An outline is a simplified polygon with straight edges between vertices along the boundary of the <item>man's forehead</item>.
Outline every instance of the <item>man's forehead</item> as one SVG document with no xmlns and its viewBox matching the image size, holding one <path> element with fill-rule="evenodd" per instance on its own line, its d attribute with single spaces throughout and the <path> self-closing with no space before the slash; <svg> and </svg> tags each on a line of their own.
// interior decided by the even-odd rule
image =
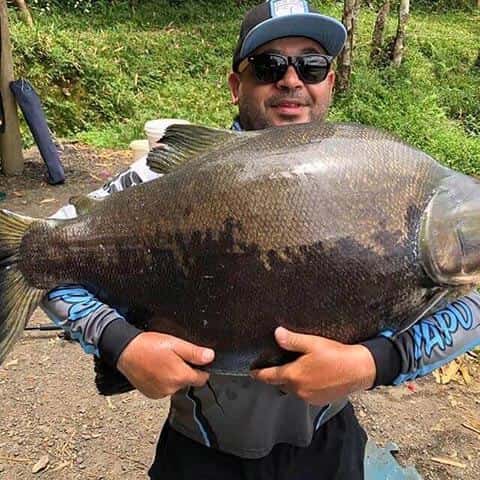
<svg viewBox="0 0 480 480">
<path fill-rule="evenodd" d="M 272 52 L 289 54 L 308 53 L 312 52 L 325 53 L 325 51 L 320 44 L 312 39 L 305 37 L 283 37 L 285 38 L 276 39 L 262 45 L 256 49 L 254 53 L 256 54 L 268 51 L 268 52 Z"/>
</svg>

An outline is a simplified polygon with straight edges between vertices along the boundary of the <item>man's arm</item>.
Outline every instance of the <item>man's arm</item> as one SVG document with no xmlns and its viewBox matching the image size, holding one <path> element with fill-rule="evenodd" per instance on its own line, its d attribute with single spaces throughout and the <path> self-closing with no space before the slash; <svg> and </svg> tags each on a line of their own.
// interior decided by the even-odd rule
<svg viewBox="0 0 480 480">
<path fill-rule="evenodd" d="M 284 329 L 278 329 L 275 333 L 278 344 L 284 349 L 301 353 L 298 359 L 284 366 L 259 370 L 253 373 L 254 378 L 270 384 L 276 385 L 297 395 L 309 403 L 321 405 L 337 400 L 356 391 L 369 389 L 379 385 L 395 385 L 427 374 L 480 344 L 480 297 L 477 292 L 472 293 L 453 302 L 434 314 L 421 320 L 404 332 L 396 336 L 391 332 L 386 332 L 378 337 L 358 345 L 347 345 L 320 337 L 295 333 Z"/>
<path fill-rule="evenodd" d="M 480 344 L 480 295 L 474 290 L 468 295 L 456 300 L 418 322 L 400 335 L 395 335 L 390 332 L 384 332 L 382 336 L 364 343 L 374 356 L 377 367 L 375 385 L 396 385 L 426 375 L 449 362 Z"/>
<path fill-rule="evenodd" d="M 208 373 L 194 369 L 191 365 L 204 365 L 210 363 L 214 357 L 213 350 L 195 345 L 172 336 L 154 332 L 143 332 L 126 321 L 124 317 L 115 310 L 99 301 L 92 293 L 78 285 L 68 285 L 54 289 L 45 296 L 42 306 L 51 319 L 71 334 L 72 338 L 79 342 L 85 352 L 95 354 L 120 371 L 130 382 L 135 387 L 149 398 L 162 398 L 190 385 L 199 387 L 204 385 L 209 377 Z"/>
<path fill-rule="evenodd" d="M 141 332 L 132 325 L 128 323 L 118 311 L 101 302 L 89 291 L 79 285 L 63 285 L 47 293 L 43 299 L 41 306 L 50 319 L 68 333 L 72 339 L 77 340 L 86 353 L 100 356 L 100 342 L 106 329 L 111 326 L 111 334 L 105 336 L 105 346 L 102 350 L 102 356 L 110 365 L 115 365 L 119 355 L 129 342 Z M 114 348 L 108 348 L 110 344 L 116 344 Z M 106 342 L 111 337 L 110 343 Z"/>
</svg>

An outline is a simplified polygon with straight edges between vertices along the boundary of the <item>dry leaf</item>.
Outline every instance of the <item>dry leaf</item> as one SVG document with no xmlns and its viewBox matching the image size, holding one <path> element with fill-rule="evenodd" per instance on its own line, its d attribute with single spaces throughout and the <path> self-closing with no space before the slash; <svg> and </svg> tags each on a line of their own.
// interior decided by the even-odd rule
<svg viewBox="0 0 480 480">
<path fill-rule="evenodd" d="M 436 383 L 441 384 L 442 382 L 441 373 L 440 369 L 439 369 L 432 371 L 433 376 L 435 379 Z"/>
<path fill-rule="evenodd" d="M 470 384 L 472 380 L 468 370 L 468 366 L 465 357 L 466 356 L 462 356 L 442 367 L 433 372 L 434 377 L 437 383 L 444 384 L 448 384 L 453 380 L 463 384 L 462 379 L 466 384 Z"/>
<path fill-rule="evenodd" d="M 459 370 L 460 366 L 458 362 L 454 360 L 442 368 L 442 383 L 444 384 L 448 384 L 455 376 Z"/>
<path fill-rule="evenodd" d="M 18 365 L 18 359 L 13 359 L 15 360 L 12 360 L 8 362 L 4 365 L 5 370 L 6 369 L 11 366 L 15 366 Z"/>
<path fill-rule="evenodd" d="M 467 423 L 462 423 L 462 426 L 478 434 L 480 434 L 480 429 L 478 429 L 471 425 Z"/>
<path fill-rule="evenodd" d="M 46 198 L 48 199 L 41 200 L 40 203 L 41 204 L 50 203 L 55 201 L 55 198 Z"/>
<path fill-rule="evenodd" d="M 63 469 L 69 465 L 71 463 L 67 461 L 64 461 L 52 469 L 48 471 L 51 472 L 55 472 Z"/>
<path fill-rule="evenodd" d="M 463 365 L 460 367 L 460 371 L 464 380 L 467 385 L 470 385 L 472 382 L 472 378 L 470 375 L 469 370 L 467 365 Z"/>
<path fill-rule="evenodd" d="M 480 419 L 474 417 L 470 417 L 466 419 L 470 425 L 474 427 L 479 430 L 480 430 Z"/>
<path fill-rule="evenodd" d="M 49 456 L 44 454 L 32 468 L 32 473 L 37 473 L 45 469 L 47 466 L 49 462 Z"/>
<path fill-rule="evenodd" d="M 108 406 L 111 410 L 115 410 L 116 409 L 111 400 L 110 397 L 106 397 L 106 399 Z"/>
<path fill-rule="evenodd" d="M 460 468 L 466 468 L 466 465 L 450 458 L 442 457 L 432 457 L 431 460 L 437 463 L 448 465 Z"/>
</svg>

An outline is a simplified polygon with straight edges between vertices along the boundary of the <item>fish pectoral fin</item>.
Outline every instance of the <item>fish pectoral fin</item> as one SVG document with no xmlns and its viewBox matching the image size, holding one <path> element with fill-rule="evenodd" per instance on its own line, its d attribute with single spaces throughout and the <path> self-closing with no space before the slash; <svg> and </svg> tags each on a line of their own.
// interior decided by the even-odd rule
<svg viewBox="0 0 480 480">
<path fill-rule="evenodd" d="M 28 320 L 46 292 L 29 285 L 18 266 L 21 259 L 20 248 L 24 235 L 29 229 L 32 223 L 41 222 L 41 220 L 15 214 L 5 210 L 0 210 L 0 365 L 9 351 L 21 334 Z"/>
<path fill-rule="evenodd" d="M 83 195 L 79 195 L 77 196 L 73 196 L 69 198 L 69 203 L 74 206 L 76 211 L 78 215 L 85 215 L 91 213 L 95 208 L 99 204 L 104 200 L 102 199 L 97 199 Z"/>
<path fill-rule="evenodd" d="M 393 337 L 396 338 L 418 322 L 424 318 L 429 316 L 439 309 L 442 301 L 448 298 L 450 291 L 447 289 L 438 288 L 432 295 L 422 310 L 417 314 L 415 318 L 411 319 L 403 324 L 399 330 L 395 331 Z"/>
<path fill-rule="evenodd" d="M 154 148 L 150 151 L 147 157 L 147 164 L 151 169 L 157 173 L 165 174 L 170 172 L 187 162 L 204 154 L 223 146 L 233 140 L 243 137 L 250 137 L 259 135 L 259 132 L 241 132 L 223 129 L 213 128 L 190 124 L 173 124 L 167 128 L 165 134 L 159 141 L 162 145 Z"/>
</svg>

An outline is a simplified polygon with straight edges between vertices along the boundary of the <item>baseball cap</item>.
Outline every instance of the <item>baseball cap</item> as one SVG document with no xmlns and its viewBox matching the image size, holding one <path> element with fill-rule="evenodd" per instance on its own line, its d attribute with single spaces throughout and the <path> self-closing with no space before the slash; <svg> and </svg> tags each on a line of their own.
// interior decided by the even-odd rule
<svg viewBox="0 0 480 480">
<path fill-rule="evenodd" d="M 307 37 L 316 41 L 323 47 L 328 55 L 336 57 L 342 49 L 346 39 L 346 30 L 342 23 L 331 17 L 326 16 L 311 8 L 306 0 L 269 0 L 253 8 L 247 12 L 241 25 L 239 37 L 233 56 L 233 70 L 236 71 L 240 62 L 260 46 L 271 41 L 279 38 L 295 36 Z"/>
</svg>

